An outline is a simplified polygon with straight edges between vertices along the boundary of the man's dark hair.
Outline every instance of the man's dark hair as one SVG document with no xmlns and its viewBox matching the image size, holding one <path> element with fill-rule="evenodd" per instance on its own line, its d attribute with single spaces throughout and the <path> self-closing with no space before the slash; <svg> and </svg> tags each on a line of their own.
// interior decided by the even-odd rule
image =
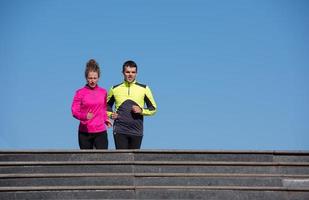
<svg viewBox="0 0 309 200">
<path fill-rule="evenodd" d="M 136 63 L 134 61 L 130 60 L 126 61 L 123 65 L 123 68 L 122 72 L 124 72 L 126 67 L 129 67 L 136 68 L 136 72 L 137 72 L 137 68 L 138 68 Z"/>
</svg>

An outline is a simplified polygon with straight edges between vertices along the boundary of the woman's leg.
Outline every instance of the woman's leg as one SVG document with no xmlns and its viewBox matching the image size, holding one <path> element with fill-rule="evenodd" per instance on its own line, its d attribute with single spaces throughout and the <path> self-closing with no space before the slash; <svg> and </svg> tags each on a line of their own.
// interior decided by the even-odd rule
<svg viewBox="0 0 309 200">
<path fill-rule="evenodd" d="M 107 131 L 103 131 L 105 132 L 95 133 L 93 134 L 95 138 L 94 139 L 94 145 L 96 149 L 108 149 L 108 142 Z"/>
<path fill-rule="evenodd" d="M 79 145 L 80 149 L 93 149 L 93 145 L 94 143 L 93 139 L 89 133 L 81 132 L 78 133 Z"/>
</svg>

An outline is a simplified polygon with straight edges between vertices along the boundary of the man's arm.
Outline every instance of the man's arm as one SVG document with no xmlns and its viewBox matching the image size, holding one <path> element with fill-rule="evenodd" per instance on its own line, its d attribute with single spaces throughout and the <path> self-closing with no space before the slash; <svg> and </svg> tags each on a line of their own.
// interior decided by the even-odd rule
<svg viewBox="0 0 309 200">
<path fill-rule="evenodd" d="M 113 112 L 113 107 L 115 100 L 113 92 L 113 88 L 111 88 L 108 93 L 107 102 L 107 113 L 110 118 Z"/>
<path fill-rule="evenodd" d="M 147 86 L 146 85 L 146 90 L 144 100 L 146 104 L 147 108 L 143 108 L 141 114 L 147 116 L 153 115 L 155 114 L 157 110 L 157 106 L 152 94 L 152 93 L 149 87 Z"/>
</svg>

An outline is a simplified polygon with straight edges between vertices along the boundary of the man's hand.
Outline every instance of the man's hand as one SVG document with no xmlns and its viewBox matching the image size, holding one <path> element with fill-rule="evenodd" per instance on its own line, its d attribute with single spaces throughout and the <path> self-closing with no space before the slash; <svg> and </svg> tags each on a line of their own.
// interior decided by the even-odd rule
<svg viewBox="0 0 309 200">
<path fill-rule="evenodd" d="M 137 105 L 133 105 L 132 107 L 132 111 L 135 113 L 137 113 L 141 114 L 142 113 L 142 109 L 138 106 Z"/>
<path fill-rule="evenodd" d="M 111 115 L 111 119 L 115 120 L 116 119 L 118 118 L 118 114 L 115 112 L 114 111 Z"/>
</svg>

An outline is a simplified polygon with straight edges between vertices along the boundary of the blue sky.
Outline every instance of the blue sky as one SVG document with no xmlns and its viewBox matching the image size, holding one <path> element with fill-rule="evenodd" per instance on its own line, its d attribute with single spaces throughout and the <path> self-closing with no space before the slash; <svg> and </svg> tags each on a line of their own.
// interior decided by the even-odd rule
<svg viewBox="0 0 309 200">
<path fill-rule="evenodd" d="M 309 2 L 305 0 L 160 0 L 151 1 L 135 0 L 130 1 L 124 0 L 107 1 L 99 0 L 0 0 L 0 71 L 1 75 L 0 122 L 0 149 L 78 149 L 77 133 L 78 121 L 71 116 L 70 108 L 75 91 L 86 83 L 83 76 L 85 64 L 90 58 L 96 59 L 101 66 L 102 74 L 99 85 L 107 89 L 122 81 L 121 67 L 124 61 L 132 58 L 139 66 L 138 81 L 150 86 L 158 105 L 158 111 L 156 116 L 145 118 L 145 131 L 142 149 L 199 149 L 250 150 L 309 150 Z M 111 129 L 108 132 L 110 150 L 114 148 Z"/>
</svg>

